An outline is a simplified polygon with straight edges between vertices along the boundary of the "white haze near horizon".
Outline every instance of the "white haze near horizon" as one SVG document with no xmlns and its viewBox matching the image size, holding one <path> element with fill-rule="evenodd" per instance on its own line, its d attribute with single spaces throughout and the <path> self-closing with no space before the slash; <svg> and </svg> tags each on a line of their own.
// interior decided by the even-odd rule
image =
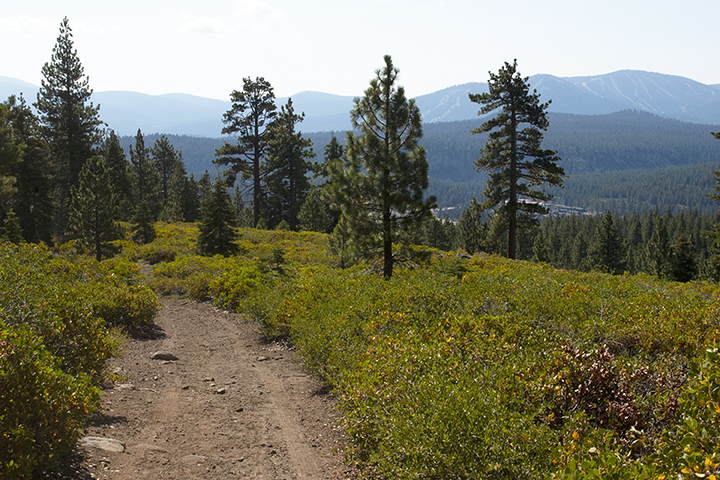
<svg viewBox="0 0 720 480">
<path fill-rule="evenodd" d="M 93 0 L 25 0 L 21 2 L 5 1 L 0 13 L 0 75 L 40 85 L 42 65 L 50 59 L 62 18 L 68 16 L 78 54 L 95 92 L 117 90 L 152 94 L 185 93 L 227 101 L 230 91 L 242 88 L 242 78 L 262 76 L 272 84 L 278 98 L 304 91 L 318 91 L 340 95 L 361 95 L 385 54 L 391 54 L 409 98 L 429 93 L 452 85 L 488 81 L 488 71 L 497 71 L 503 63 L 517 58 L 521 74 L 547 73 L 561 77 L 593 75 L 625 69 L 643 70 L 687 77 L 705 84 L 720 84 L 720 63 L 709 59 L 720 40 L 716 23 L 720 15 L 720 1 L 687 0 L 681 4 L 667 0 L 506 0 L 500 3 L 495 0 L 213 0 L 202 2 L 187 0 L 127 0 L 121 3 Z"/>
</svg>

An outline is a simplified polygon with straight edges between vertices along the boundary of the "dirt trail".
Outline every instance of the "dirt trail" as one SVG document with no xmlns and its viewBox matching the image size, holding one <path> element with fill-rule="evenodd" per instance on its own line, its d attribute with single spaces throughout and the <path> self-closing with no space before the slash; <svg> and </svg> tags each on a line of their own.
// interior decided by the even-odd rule
<svg viewBox="0 0 720 480">
<path fill-rule="evenodd" d="M 218 478 L 307 479 L 347 478 L 349 474 L 338 451 L 344 439 L 333 397 L 311 376 L 302 369 L 295 353 L 281 346 L 264 342 L 254 325 L 233 314 L 217 310 L 210 305 L 181 300 L 163 299 L 163 307 L 156 320 L 158 331 L 151 339 L 131 339 L 123 356 L 113 359 L 112 364 L 126 378 L 104 390 L 102 396 L 102 412 L 86 432 L 86 436 L 107 437 L 121 441 L 126 449 L 121 453 L 113 453 L 94 447 L 81 447 L 83 477 L 110 479 L 195 479 Z M 158 351 L 170 351 L 179 358 L 175 361 L 151 360 L 150 355 Z"/>
</svg>

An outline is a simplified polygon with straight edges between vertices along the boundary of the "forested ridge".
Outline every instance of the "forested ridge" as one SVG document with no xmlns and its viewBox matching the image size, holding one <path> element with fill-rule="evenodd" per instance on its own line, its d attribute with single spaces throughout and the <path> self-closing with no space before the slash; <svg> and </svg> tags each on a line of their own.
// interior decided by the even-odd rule
<svg viewBox="0 0 720 480">
<path fill-rule="evenodd" d="M 549 113 L 550 123 L 543 146 L 557 150 L 567 176 L 563 189 L 549 189 L 555 197 L 554 202 L 601 213 L 609 209 L 618 214 L 644 213 L 657 207 L 664 211 L 668 206 L 674 210 L 695 209 L 711 215 L 717 207 L 704 195 L 711 192 L 712 181 L 711 172 L 720 166 L 720 148 L 709 132 L 720 130 L 720 126 L 699 125 L 664 119 L 645 112 L 625 111 L 606 115 L 589 116 Z M 485 173 L 475 171 L 473 163 L 485 142 L 485 136 L 469 134 L 470 130 L 479 124 L 479 120 L 424 124 L 424 135 L 420 142 L 428 151 L 430 185 L 427 194 L 435 196 L 441 207 L 466 207 L 474 197 L 479 197 L 487 178 Z M 226 140 L 215 138 L 165 135 L 178 151 L 182 152 L 187 170 L 199 178 L 207 169 L 212 175 L 216 168 L 213 164 L 214 153 Z M 335 134 L 340 142 L 344 142 L 344 132 L 312 132 L 305 135 L 313 142 L 315 152 L 320 152 Z M 120 143 L 126 150 L 134 141 L 134 137 L 120 137 Z M 161 134 L 145 134 L 149 143 L 161 138 Z"/>
</svg>

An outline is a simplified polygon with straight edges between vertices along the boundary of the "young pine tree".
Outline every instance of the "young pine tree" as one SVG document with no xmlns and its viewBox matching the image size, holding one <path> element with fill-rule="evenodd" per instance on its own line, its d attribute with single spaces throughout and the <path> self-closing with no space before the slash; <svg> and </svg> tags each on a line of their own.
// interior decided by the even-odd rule
<svg viewBox="0 0 720 480">
<path fill-rule="evenodd" d="M 693 235 L 687 235 L 683 229 L 676 243 L 671 247 L 670 276 L 674 281 L 683 282 L 687 282 L 697 278 L 698 272 L 698 265 L 695 241 Z"/>
<path fill-rule="evenodd" d="M 133 241 L 141 245 L 150 243 L 156 238 L 156 231 L 154 227 L 154 216 L 151 210 L 151 207 L 148 201 L 144 200 L 137 205 L 133 218 L 132 236 L 131 237 Z"/>
<path fill-rule="evenodd" d="M 625 268 L 625 249 L 622 238 L 618 233 L 612 215 L 609 210 L 597 228 L 594 241 L 590 246 L 588 250 L 589 262 L 592 268 L 612 274 L 622 274 Z"/>
<path fill-rule="evenodd" d="M 341 207 L 347 221 L 353 221 L 351 232 L 363 250 L 379 253 L 383 260 L 383 275 L 386 280 L 392 277 L 394 266 L 393 241 L 411 238 L 410 234 L 418 232 L 423 222 L 431 217 L 431 210 L 435 205 L 435 197 L 424 199 L 424 192 L 428 186 L 428 166 L 425 149 L 418 143 L 422 135 L 421 114 L 415 102 L 406 98 L 404 88 L 396 84 L 399 71 L 394 67 L 391 57 L 387 54 L 384 67 L 377 71 L 363 97 L 355 99 L 355 105 L 351 113 L 352 124 L 358 135 L 348 132 L 346 144 L 346 159 L 331 166 L 329 191 L 336 204 Z"/>
<path fill-rule="evenodd" d="M 474 254 L 479 252 L 483 249 L 487 228 L 482 219 L 483 209 L 480 203 L 477 202 L 476 198 L 473 198 L 470 205 L 464 210 L 458 223 L 458 227 L 460 234 L 461 244 L 469 254 Z"/>
<path fill-rule="evenodd" d="M 303 231 L 312 231 L 324 233 L 331 227 L 332 219 L 328 214 L 325 204 L 323 200 L 321 191 L 314 187 L 306 197 L 298 215 L 299 227 Z"/>
<path fill-rule="evenodd" d="M 211 192 L 206 198 L 202 206 L 202 217 L 199 225 L 198 248 L 200 254 L 208 256 L 219 254 L 225 256 L 235 255 L 240 250 L 235 242 L 239 238 L 235 226 L 237 222 L 235 211 L 233 206 L 224 181 L 217 179 Z"/>
<path fill-rule="evenodd" d="M 110 178 L 107 166 L 103 157 L 99 156 L 92 156 L 85 164 L 80 173 L 78 186 L 71 187 L 72 199 L 70 219 L 70 226 L 71 230 L 81 244 L 93 252 L 97 261 L 102 260 L 103 252 L 107 247 L 108 242 L 118 238 L 118 231 L 115 222 L 115 196 L 109 180 Z"/>
</svg>

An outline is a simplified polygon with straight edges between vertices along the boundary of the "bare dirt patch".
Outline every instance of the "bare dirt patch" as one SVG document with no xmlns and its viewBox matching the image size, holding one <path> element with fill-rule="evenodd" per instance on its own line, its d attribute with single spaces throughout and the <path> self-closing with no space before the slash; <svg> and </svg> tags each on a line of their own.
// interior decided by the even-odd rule
<svg viewBox="0 0 720 480">
<path fill-rule="evenodd" d="M 112 360 L 112 365 L 123 377 L 122 381 L 106 386 L 102 395 L 102 410 L 94 419 L 85 436 L 110 438 L 122 442 L 125 452 L 118 453 L 93 446 L 80 446 L 73 471 L 74 478 L 150 479 L 260 478 L 267 479 L 325 479 L 348 478 L 351 473 L 342 461 L 341 448 L 345 439 L 333 396 L 303 368 L 295 353 L 281 345 L 265 342 L 255 325 L 234 314 L 221 311 L 208 304 L 200 304 L 180 299 L 163 299 L 163 307 L 156 320 L 157 330 L 146 338 L 130 340 L 123 355 Z M 178 359 L 174 361 L 150 359 L 156 351 L 172 352 Z"/>
</svg>

